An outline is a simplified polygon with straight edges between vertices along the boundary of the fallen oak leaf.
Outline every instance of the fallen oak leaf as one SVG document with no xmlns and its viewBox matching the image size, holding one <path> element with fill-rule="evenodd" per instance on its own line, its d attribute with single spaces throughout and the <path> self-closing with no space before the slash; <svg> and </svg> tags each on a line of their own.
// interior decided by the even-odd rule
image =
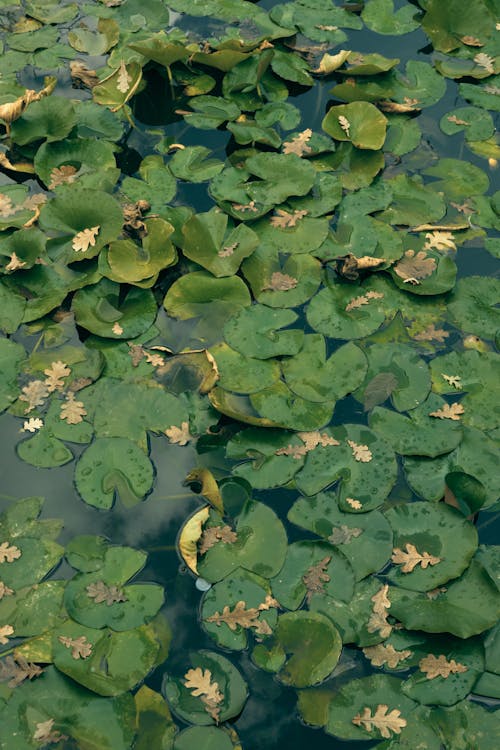
<svg viewBox="0 0 500 750">
<path fill-rule="evenodd" d="M 18 559 L 22 556 L 22 552 L 18 547 L 14 545 L 9 545 L 11 544 L 7 541 L 0 543 L 0 563 L 11 563 Z"/>
<path fill-rule="evenodd" d="M 96 239 L 100 229 L 99 225 L 93 227 L 84 229 L 76 234 L 72 242 L 72 247 L 75 252 L 86 252 L 90 247 L 94 247 L 96 244 Z"/>
<path fill-rule="evenodd" d="M 1 581 L 0 582 L 0 601 L 3 597 L 8 596 L 10 596 L 14 594 L 14 590 L 9 588 L 6 584 Z"/>
<path fill-rule="evenodd" d="M 294 210 L 293 213 L 288 212 L 282 209 L 275 209 L 277 215 L 270 218 L 270 224 L 275 227 L 288 228 L 296 226 L 297 222 L 309 213 L 307 210 Z"/>
<path fill-rule="evenodd" d="M 221 624 L 226 624 L 230 630 L 234 632 L 239 627 L 247 629 L 254 628 L 256 633 L 262 635 L 269 635 L 273 632 L 267 622 L 259 619 L 260 614 L 263 610 L 257 607 L 247 608 L 246 602 L 242 600 L 237 602 L 232 610 L 229 605 L 225 605 L 221 614 L 217 611 L 212 615 L 206 618 L 205 622 L 215 623 L 219 628 Z"/>
<path fill-rule="evenodd" d="M 450 385 L 456 389 L 459 390 L 463 389 L 462 388 L 461 377 L 459 376 L 451 376 L 444 373 L 441 373 L 442 378 Z"/>
<path fill-rule="evenodd" d="M 356 461 L 366 463 L 371 461 L 373 457 L 372 453 L 369 449 L 367 445 L 358 444 L 351 440 L 347 440 L 348 445 L 351 447 L 353 455 Z"/>
<path fill-rule="evenodd" d="M 66 397 L 66 402 L 61 405 L 60 418 L 62 420 L 66 420 L 67 424 L 78 424 L 83 421 L 83 417 L 87 415 L 87 411 L 85 410 L 83 402 L 76 401 L 73 392 L 69 392 Z"/>
<path fill-rule="evenodd" d="M 49 190 L 53 190 L 60 185 L 73 183 L 76 180 L 77 170 L 73 165 L 63 165 L 60 167 L 54 167 L 50 173 L 50 181 L 48 186 Z"/>
<path fill-rule="evenodd" d="M 455 421 L 460 421 L 461 416 L 464 412 L 464 408 L 462 404 L 456 402 L 452 404 L 444 404 L 443 408 L 428 414 L 430 416 L 442 419 L 449 419 Z"/>
<path fill-rule="evenodd" d="M 33 740 L 44 745 L 53 744 L 69 739 L 66 735 L 61 734 L 58 730 L 53 729 L 55 719 L 50 719 L 46 721 L 37 723 L 35 727 L 35 731 L 33 735 Z"/>
<path fill-rule="evenodd" d="M 119 71 L 117 79 L 117 90 L 124 94 L 128 92 L 132 79 L 127 70 L 124 60 L 122 60 L 120 64 Z"/>
<path fill-rule="evenodd" d="M 292 138 L 291 140 L 284 143 L 282 150 L 284 154 L 288 154 L 293 153 L 300 157 L 312 152 L 312 148 L 308 145 L 308 141 L 312 138 L 312 130 L 308 128 Z"/>
<path fill-rule="evenodd" d="M 183 421 L 180 428 L 174 425 L 169 428 L 165 430 L 165 434 L 168 438 L 170 443 L 174 444 L 178 444 L 182 446 L 193 440 L 193 436 L 190 433 L 189 428 L 189 424 L 187 421 Z"/>
<path fill-rule="evenodd" d="M 274 272 L 271 277 L 270 281 L 267 285 L 263 287 L 262 291 L 288 291 L 293 289 L 298 285 L 298 280 L 291 276 L 287 274 L 280 272 Z"/>
<path fill-rule="evenodd" d="M 441 562 L 441 558 L 434 556 L 427 552 L 420 553 L 414 545 L 410 543 L 405 543 L 405 551 L 399 548 L 394 548 L 391 559 L 394 564 L 401 565 L 401 573 L 411 573 L 418 564 L 425 570 L 429 565 L 433 566 Z"/>
<path fill-rule="evenodd" d="M 33 418 L 33 417 L 25 421 L 24 420 L 22 431 L 27 432 L 34 433 L 38 430 L 42 428 L 44 424 L 43 420 L 39 418 Z"/>
<path fill-rule="evenodd" d="M 358 713 L 352 720 L 352 723 L 359 727 L 363 726 L 366 731 L 371 733 L 374 728 L 378 730 L 382 738 L 388 739 L 392 736 L 391 733 L 396 734 L 400 734 L 402 729 L 406 726 L 407 722 L 401 715 L 401 711 L 397 709 L 393 709 L 388 713 L 389 707 L 384 704 L 379 704 L 376 709 L 373 715 L 370 707 L 364 707 L 362 714 Z"/>
<path fill-rule="evenodd" d="M 364 295 L 359 296 L 353 299 L 346 305 L 345 310 L 346 312 L 350 312 L 352 310 L 357 309 L 367 304 L 374 299 L 382 299 L 385 294 L 374 291 L 369 291 Z"/>
<path fill-rule="evenodd" d="M 403 661 L 412 655 L 412 651 L 408 650 L 397 651 L 391 644 L 385 644 L 381 643 L 374 646 L 367 647 L 362 649 L 363 653 L 370 661 L 372 665 L 378 667 L 386 665 L 390 668 L 393 669 L 397 667 L 401 661 Z"/>
<path fill-rule="evenodd" d="M 312 565 L 302 577 L 302 581 L 306 587 L 307 591 L 307 603 L 309 604 L 314 593 L 323 593 L 325 584 L 330 581 L 330 576 L 326 571 L 331 560 L 331 556 L 325 556 L 324 558 L 314 565 Z"/>
<path fill-rule="evenodd" d="M 11 625 L 7 624 L 0 627 L 0 645 L 6 645 L 10 637 L 14 635 L 14 629 Z"/>
<path fill-rule="evenodd" d="M 126 602 L 128 600 L 122 589 L 115 585 L 109 586 L 102 581 L 98 581 L 88 585 L 86 588 L 87 596 L 92 599 L 93 599 L 95 604 L 106 603 L 108 607 L 115 603 Z"/>
<path fill-rule="evenodd" d="M 88 658 L 92 652 L 92 644 L 88 642 L 86 636 L 81 636 L 77 638 L 73 638 L 65 636 L 59 636 L 58 638 L 59 642 L 69 649 L 71 649 L 71 657 L 76 660 Z"/>
<path fill-rule="evenodd" d="M 442 654 L 437 657 L 432 654 L 430 654 L 419 661 L 419 669 L 426 674 L 427 679 L 431 680 L 439 677 L 448 678 L 450 674 L 466 673 L 469 669 L 464 665 L 453 660 L 447 661 L 446 657 Z"/>
<path fill-rule="evenodd" d="M 405 282 L 414 283 L 431 275 L 436 270 L 437 266 L 435 259 L 427 256 L 427 254 L 423 249 L 416 254 L 414 250 L 408 249 L 402 259 L 399 260 L 394 267 L 395 273 Z"/>
<path fill-rule="evenodd" d="M 44 370 L 44 374 L 46 375 L 45 384 L 50 394 L 56 390 L 61 390 L 64 386 L 64 378 L 68 377 L 71 373 L 71 369 L 66 364 L 61 361 L 55 361 L 51 363 L 50 367 Z"/>
<path fill-rule="evenodd" d="M 31 680 L 43 673 L 43 669 L 36 664 L 28 662 L 23 656 L 19 654 L 13 657 L 8 656 L 0 662 L 0 682 L 7 682 L 8 688 L 15 688 L 27 679 Z"/>
</svg>

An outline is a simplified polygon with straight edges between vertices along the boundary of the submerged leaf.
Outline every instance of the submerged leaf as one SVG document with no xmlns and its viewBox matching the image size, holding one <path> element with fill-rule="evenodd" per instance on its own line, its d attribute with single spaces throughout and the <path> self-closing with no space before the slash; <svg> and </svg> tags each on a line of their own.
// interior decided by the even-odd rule
<svg viewBox="0 0 500 750">
<path fill-rule="evenodd" d="M 326 571 L 331 560 L 331 556 L 325 556 L 324 558 L 314 565 L 309 568 L 302 578 L 302 580 L 307 589 L 307 601 L 309 602 L 314 594 L 323 592 L 325 584 L 330 581 L 330 575 Z"/>
<path fill-rule="evenodd" d="M 126 602 L 127 598 L 122 589 L 115 585 L 109 586 L 102 581 L 98 581 L 88 585 L 86 588 L 87 596 L 92 599 L 97 604 L 105 602 L 108 606 L 118 602 Z"/>
<path fill-rule="evenodd" d="M 290 276 L 290 275 L 279 272 L 274 272 L 268 285 L 264 287 L 264 290 L 281 291 L 288 291 L 295 288 L 298 284 L 298 280 Z"/>
<path fill-rule="evenodd" d="M 15 688 L 27 679 L 31 680 L 43 673 L 43 669 L 36 664 L 28 662 L 22 655 L 19 654 L 14 657 L 8 656 L 0 662 L 0 682 L 7 682 L 9 688 Z"/>
<path fill-rule="evenodd" d="M 44 745 L 58 743 L 70 739 L 65 735 L 61 734 L 58 730 L 54 730 L 53 727 L 55 720 L 52 718 L 44 722 L 40 722 L 36 724 L 35 731 L 33 735 L 33 740 Z"/>
</svg>

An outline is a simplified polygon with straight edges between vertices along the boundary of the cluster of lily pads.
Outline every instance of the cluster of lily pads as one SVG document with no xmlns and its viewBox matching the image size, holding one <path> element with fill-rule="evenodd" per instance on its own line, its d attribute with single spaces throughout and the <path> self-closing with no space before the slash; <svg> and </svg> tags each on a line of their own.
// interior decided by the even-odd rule
<svg viewBox="0 0 500 750">
<path fill-rule="evenodd" d="M 227 653 L 248 650 L 253 664 L 298 691 L 298 713 L 303 721 L 342 740 L 379 740 L 378 748 L 495 748 L 499 715 L 488 705 L 500 699 L 499 548 L 479 543 L 473 514 L 500 510 L 497 473 L 500 412 L 493 395 L 499 379 L 499 285 L 492 276 L 457 276 L 457 259 L 480 248 L 499 257 L 500 191 L 492 192 L 489 172 L 500 157 L 493 116 L 500 110 L 500 3 L 485 0 L 421 0 L 417 3 L 378 0 L 334 5 L 331 0 L 296 0 L 265 10 L 245 0 L 98 0 L 85 3 L 1 0 L 4 52 L 0 61 L 0 364 L 0 409 L 19 422 L 18 458 L 33 466 L 50 470 L 75 461 L 74 482 L 82 501 L 102 511 L 146 501 L 156 481 L 148 434 L 178 446 L 195 445 L 201 460 L 185 480 L 204 500 L 179 531 L 178 552 L 203 590 L 199 618 L 215 648 L 186 654 L 185 671 L 178 674 L 166 662 L 171 634 L 161 610 L 165 593 L 158 583 L 128 583 L 146 563 L 145 552 L 110 544 L 103 536 L 77 536 L 63 548 L 56 542 L 62 523 L 38 518 L 43 503 L 36 497 L 13 503 L 0 518 L 0 747 L 15 750 L 44 747 L 229 750 L 242 747 L 232 725 L 252 690 Z M 356 51 L 356 32 L 363 29 L 372 49 L 419 28 L 433 47 L 429 62 Z M 291 102 L 313 86 L 332 95 L 322 119 Z M 285 522 L 272 507 L 277 487 L 294 493 Z M 450 90 L 457 99 L 435 124 L 425 110 L 450 100 Z M 158 666 L 165 674 L 161 694 L 142 683 Z M 146 125 L 148 106 L 162 114 L 169 126 Z M 63 557 L 73 571 L 63 580 L 52 575 Z M 366 676 L 352 678 L 342 662 L 352 658 Z M 462 157 L 439 157 L 436 140 Z M 170 711 L 188 728 L 178 732 Z"/>
</svg>

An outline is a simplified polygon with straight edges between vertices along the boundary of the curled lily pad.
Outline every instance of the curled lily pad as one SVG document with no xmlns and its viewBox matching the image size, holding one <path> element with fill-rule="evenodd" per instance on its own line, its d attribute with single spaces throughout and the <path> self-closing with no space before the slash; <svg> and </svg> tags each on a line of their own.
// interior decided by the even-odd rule
<svg viewBox="0 0 500 750">
<path fill-rule="evenodd" d="M 110 509 L 117 495 L 128 508 L 141 500 L 151 489 L 153 482 L 153 466 L 148 458 L 136 444 L 126 438 L 116 437 L 114 438 L 101 438 L 93 442 L 80 457 L 75 472 L 75 482 L 78 491 L 86 503 L 102 509 Z"/>
<path fill-rule="evenodd" d="M 110 243 L 109 248 L 102 255 L 99 260 L 99 267 L 102 273 L 113 281 L 145 285 L 151 278 L 156 279 L 160 270 L 174 264 L 177 259 L 177 253 L 170 239 L 174 229 L 172 225 L 160 218 L 152 218 L 145 221 L 147 235 L 143 238 L 140 246 L 131 240 L 120 240 Z"/>
<path fill-rule="evenodd" d="M 212 158 L 206 158 L 210 155 L 210 150 L 204 146 L 190 146 L 175 153 L 168 165 L 170 170 L 175 177 L 190 182 L 197 183 L 212 179 L 222 171 L 224 165 L 220 160 Z"/>
<path fill-rule="evenodd" d="M 77 115 L 73 105 L 66 97 L 50 96 L 34 102 L 19 119 L 14 122 L 11 132 L 11 136 L 14 142 L 20 145 L 25 145 L 31 142 L 44 139 L 48 142 L 62 140 L 68 135 L 76 123 Z"/>
<path fill-rule="evenodd" d="M 338 141 L 350 141 L 356 148 L 375 150 L 381 149 L 385 141 L 387 121 L 386 117 L 371 103 L 361 101 L 333 107 L 329 110 L 323 121 L 322 126 L 325 131 Z"/>
<path fill-rule="evenodd" d="M 93 88 L 92 92 L 94 101 L 98 104 L 108 106 L 112 112 L 118 111 L 136 92 L 140 84 L 142 77 L 142 68 L 139 63 L 133 61 L 127 64 L 122 59 L 120 66 Z"/>
<path fill-rule="evenodd" d="M 232 314 L 236 309 L 245 307 L 250 304 L 250 294 L 244 282 L 238 277 L 232 277 L 217 279 L 206 271 L 195 271 L 179 278 L 169 289 L 165 297 L 163 304 L 169 315 L 184 320 L 200 316 L 209 317 L 213 325 L 218 325 Z"/>
</svg>

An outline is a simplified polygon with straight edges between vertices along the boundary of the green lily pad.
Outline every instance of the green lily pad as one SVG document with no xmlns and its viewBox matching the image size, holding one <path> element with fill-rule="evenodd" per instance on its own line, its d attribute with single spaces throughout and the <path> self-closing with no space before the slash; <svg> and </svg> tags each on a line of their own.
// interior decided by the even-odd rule
<svg viewBox="0 0 500 750">
<path fill-rule="evenodd" d="M 304 336 L 303 331 L 298 329 L 279 330 L 297 321 L 297 314 L 290 310 L 273 309 L 262 305 L 253 305 L 242 310 L 228 320 L 224 328 L 224 338 L 230 346 L 244 355 L 261 359 L 267 359 L 281 355 L 294 355 L 300 350 Z"/>
<path fill-rule="evenodd" d="M 220 160 L 212 158 L 207 158 L 211 152 L 204 146 L 189 146 L 182 150 L 177 151 L 169 162 L 168 166 L 173 175 L 179 179 L 190 182 L 197 183 L 203 182 L 211 179 L 217 175 L 222 171 L 224 165 Z"/>
<path fill-rule="evenodd" d="M 174 750 L 189 750 L 193 747 L 201 748 L 199 750 L 233 750 L 234 746 L 229 734 L 220 728 L 212 727 L 195 727 L 185 729 L 175 737 Z"/>
<path fill-rule="evenodd" d="M 322 123 L 323 129 L 334 138 L 339 141 L 350 141 L 356 148 L 375 150 L 381 149 L 385 141 L 387 121 L 386 117 L 371 103 L 361 101 L 332 107 L 328 112 Z"/>
<path fill-rule="evenodd" d="M 151 292 L 134 287 L 128 290 L 124 299 L 120 294 L 120 285 L 103 278 L 99 283 L 85 288 L 76 293 L 73 299 L 72 307 L 77 323 L 87 330 L 100 336 L 112 339 L 133 339 L 146 331 L 152 324 L 156 316 L 156 303 Z"/>
<path fill-rule="evenodd" d="M 20 393 L 20 389 L 17 383 L 17 378 L 21 365 L 27 356 L 23 346 L 8 339 L 2 337 L 0 340 L 0 359 L 2 375 L 0 382 L 0 412 L 9 407 L 18 397 Z"/>
<path fill-rule="evenodd" d="M 497 280 L 491 277 L 469 276 L 458 281 L 449 300 L 448 309 L 451 322 L 465 333 L 472 333 L 492 340 L 500 328 L 500 313 L 496 306 L 500 299 L 500 286 Z"/>
<path fill-rule="evenodd" d="M 328 236 L 329 226 L 328 220 L 303 214 L 304 211 L 311 213 L 310 208 L 317 198 L 289 198 L 286 207 L 276 207 L 275 211 L 276 215 L 270 219 L 266 218 L 255 223 L 252 228 L 258 233 L 260 241 L 263 247 L 258 249 L 264 252 L 269 248 L 288 254 L 306 254 L 319 248 Z M 292 211 L 288 208 L 288 204 L 298 206 Z M 320 211 L 319 200 L 315 207 Z M 336 180 L 335 189 L 340 185 Z M 326 183 L 325 188 L 329 185 Z"/>
<path fill-rule="evenodd" d="M 11 136 L 14 142 L 21 146 L 35 141 L 44 139 L 48 142 L 62 140 L 70 133 L 77 121 L 77 115 L 73 104 L 66 98 L 53 95 L 34 102 L 19 119 L 14 122 L 12 127 Z"/>
<path fill-rule="evenodd" d="M 226 454 L 228 458 L 246 460 L 246 462 L 238 464 L 233 468 L 233 474 L 247 480 L 254 489 L 266 489 L 287 484 L 304 464 L 303 456 L 283 453 L 290 445 L 300 447 L 305 444 L 297 437 L 276 429 L 248 429 L 240 432 L 227 443 Z"/>
<path fill-rule="evenodd" d="M 488 6 L 483 0 L 472 0 L 466 8 L 462 7 L 457 0 L 452 0 L 444 4 L 440 3 L 436 0 L 430 0 L 424 4 L 426 12 L 422 21 L 422 27 L 431 40 L 434 48 L 444 52 L 449 52 L 459 47 L 461 37 L 468 35 L 472 29 L 475 36 L 487 40 L 493 33 L 495 19 Z"/>
<path fill-rule="evenodd" d="M 439 221 L 445 215 L 445 204 L 442 197 L 436 192 L 422 184 L 422 179 L 416 176 L 412 177 L 401 174 L 389 180 L 389 185 L 393 192 L 393 202 L 385 211 L 379 214 L 379 218 L 393 225 L 404 225 L 412 227 L 427 223 Z"/>
<path fill-rule="evenodd" d="M 246 159 L 246 169 L 261 180 L 247 183 L 246 190 L 251 199 L 258 203 L 267 203 L 278 204 L 284 202 L 288 197 L 306 195 L 313 186 L 316 174 L 313 166 L 294 154 L 267 154 L 261 153 Z"/>
<path fill-rule="evenodd" d="M 92 89 L 93 101 L 100 105 L 108 106 L 113 113 L 122 108 L 127 101 L 135 94 L 141 82 L 142 76 L 142 66 L 137 62 L 133 61 L 127 64 L 122 60 L 121 65 Z"/>
<path fill-rule="evenodd" d="M 149 202 L 151 213 L 162 214 L 165 204 L 169 203 L 174 197 L 176 192 L 176 180 L 165 166 L 162 157 L 155 155 L 148 155 L 141 163 L 138 170 L 141 179 L 127 177 L 121 182 L 120 191 L 133 203 L 143 200 Z"/>
<path fill-rule="evenodd" d="M 111 19 L 99 18 L 96 31 L 91 31 L 83 26 L 79 28 L 71 30 L 68 34 L 68 41 L 73 48 L 80 52 L 85 52 L 93 56 L 103 55 L 105 53 L 118 42 L 120 34 L 120 29 L 115 20 Z"/>
<path fill-rule="evenodd" d="M 75 472 L 75 482 L 82 499 L 90 505 L 103 509 L 110 509 L 117 495 L 127 508 L 142 500 L 150 492 L 153 482 L 153 467 L 149 459 L 137 445 L 125 437 L 98 438 L 84 451 L 77 464 Z"/>
<path fill-rule="evenodd" d="M 483 109 L 476 107 L 460 107 L 454 109 L 440 119 L 440 129 L 449 136 L 464 130 L 466 141 L 483 141 L 489 139 L 494 133 L 494 127 L 491 115 Z"/>
<path fill-rule="evenodd" d="M 490 711 L 481 705 L 468 700 L 464 700 L 450 709 L 438 709 L 433 711 L 431 721 L 433 727 L 441 740 L 457 750 L 467 750 L 467 744 L 473 743 L 485 750 L 494 750 L 496 740 L 494 739 L 499 727 L 498 711 Z M 464 737 L 464 726 L 468 728 Z"/>
<path fill-rule="evenodd" d="M 42 468 L 51 468 L 63 465 L 73 460 L 74 456 L 70 449 L 47 429 L 42 429 L 36 435 L 26 440 L 20 442 L 16 447 L 16 451 L 19 457 L 24 461 L 34 466 Z"/>
<path fill-rule="evenodd" d="M 278 381 L 272 385 L 260 391 L 250 394 L 249 400 L 256 412 L 270 424 L 290 429 L 308 431 L 318 429 L 329 423 L 332 418 L 335 402 L 330 400 L 319 403 L 306 400 L 296 394 L 283 382 Z"/>
<path fill-rule="evenodd" d="M 88 137 L 43 143 L 37 151 L 34 160 L 34 166 L 37 175 L 45 185 L 50 186 L 54 177 L 62 167 L 70 167 L 76 171 L 72 174 L 77 174 L 78 187 L 87 188 L 93 190 L 111 190 L 118 179 L 119 175 L 114 154 L 114 146 L 107 141 Z"/>
<path fill-rule="evenodd" d="M 304 303 L 312 297 L 321 283 L 321 263 L 309 255 L 295 255 L 286 259 L 284 263 L 280 262 L 279 251 L 261 246 L 242 264 L 243 274 L 251 286 L 254 297 L 260 303 L 273 307 L 285 308 L 298 306 Z"/>
<path fill-rule="evenodd" d="M 420 26 L 420 22 L 418 18 L 416 9 L 411 5 L 405 5 L 397 10 L 394 7 L 394 0 L 369 0 L 365 5 L 361 16 L 366 26 L 371 30 L 379 34 L 390 35 L 403 35 L 411 32 Z"/>
<path fill-rule="evenodd" d="M 259 391 L 273 384 L 280 378 L 280 370 L 278 362 L 273 359 L 261 360 L 245 356 L 223 342 L 210 348 L 210 352 L 215 360 L 219 374 L 218 383 L 223 389 L 237 393 L 248 394 Z"/>
<path fill-rule="evenodd" d="M 152 218 L 145 221 L 147 234 L 142 240 L 141 247 L 131 240 L 120 240 L 110 243 L 109 248 L 102 253 L 99 260 L 99 270 L 112 281 L 130 283 L 142 286 L 149 285 L 149 279 L 156 279 L 160 270 L 172 265 L 177 261 L 177 253 L 170 238 L 174 230 L 172 225 L 160 218 Z"/>
<path fill-rule="evenodd" d="M 0 615 L 2 622 L 9 623 L 13 630 L 12 637 L 22 637 L 39 636 L 58 624 L 63 614 L 63 605 L 64 583 L 60 581 L 47 581 L 24 588 L 19 588 L 11 594 L 0 601 Z"/>
</svg>

